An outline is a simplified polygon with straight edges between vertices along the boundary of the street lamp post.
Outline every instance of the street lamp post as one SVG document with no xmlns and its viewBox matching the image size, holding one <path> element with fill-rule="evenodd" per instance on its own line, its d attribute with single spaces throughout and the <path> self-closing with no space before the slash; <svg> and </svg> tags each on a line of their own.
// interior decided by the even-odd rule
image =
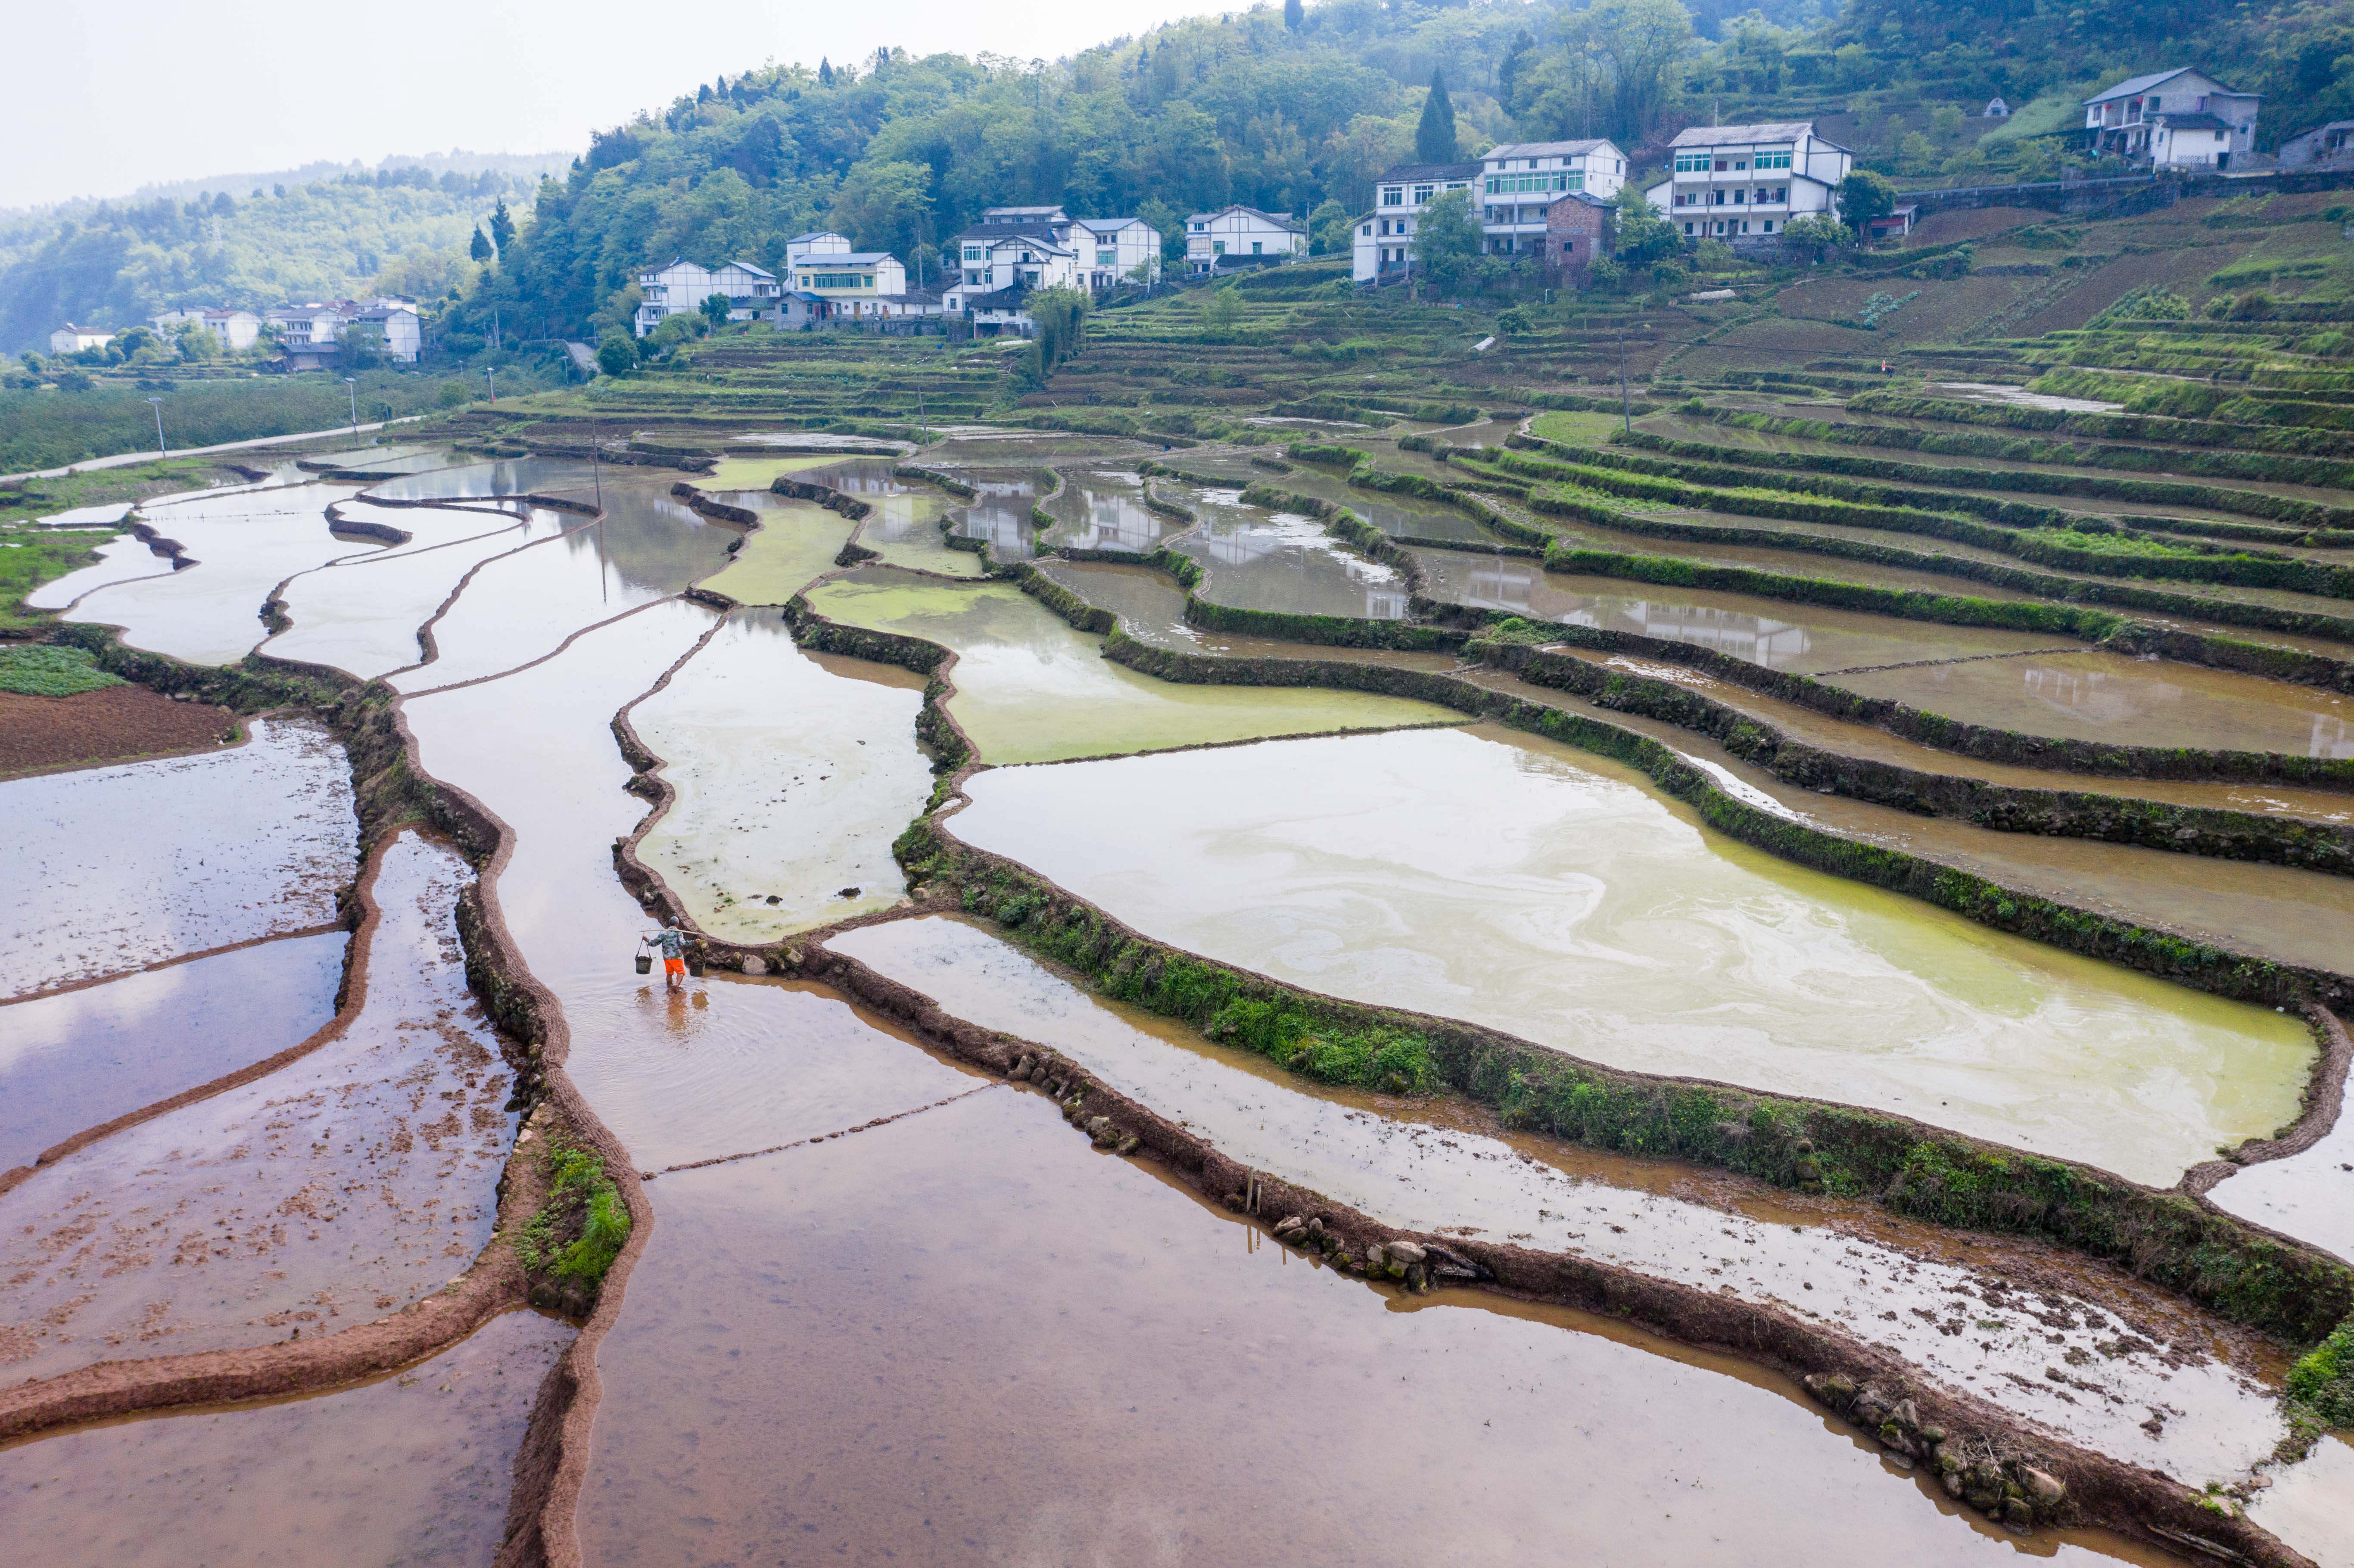
<svg viewBox="0 0 2354 1568">
<path fill-rule="evenodd" d="M 355 389 L 355 377 L 347 376 L 343 378 L 351 402 L 351 421 L 355 448 L 358 443 L 359 432 L 356 408 Z"/>
<path fill-rule="evenodd" d="M 485 373 L 489 387 L 490 401 L 494 404 L 496 400 L 494 366 L 485 366 Z"/>
<path fill-rule="evenodd" d="M 168 459 L 168 452 L 164 440 L 164 430 L 161 420 L 161 405 L 162 399 L 159 396 L 147 398 L 154 409 L 158 437 L 159 451 L 159 458 Z"/>
</svg>

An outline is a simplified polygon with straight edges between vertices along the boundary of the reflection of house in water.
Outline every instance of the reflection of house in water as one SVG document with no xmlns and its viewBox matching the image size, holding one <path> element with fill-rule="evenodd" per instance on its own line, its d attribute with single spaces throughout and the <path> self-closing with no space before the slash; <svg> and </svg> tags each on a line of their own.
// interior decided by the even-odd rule
<svg viewBox="0 0 2354 1568">
<path fill-rule="evenodd" d="M 1028 526 L 1031 509 L 1039 487 L 1034 479 L 992 480 L 969 476 L 977 494 L 964 507 L 956 527 L 960 536 L 986 540 L 998 559 L 1028 558 L 1034 554 Z"/>
<path fill-rule="evenodd" d="M 1561 593 L 1541 585 L 1539 570 L 1499 558 L 1491 564 L 1473 565 L 1463 576 L 1463 602 L 1473 608 L 1499 609 L 1560 624 L 1596 627 L 1712 648 L 1736 659 L 1779 669 L 1809 652 L 1810 637 L 1805 627 L 1736 612 L 1684 604 Z"/>
<path fill-rule="evenodd" d="M 2180 702 L 2182 689 L 2155 678 L 2137 676 L 2119 680 L 2101 672 L 2084 672 L 2028 662 L 2022 669 L 2023 685 L 2030 697 L 2052 709 L 2099 726 L 2116 726 L 2145 719 L 2159 709 Z"/>
<path fill-rule="evenodd" d="M 2307 750 L 2307 756 L 2331 758 L 2354 758 L 2354 731 L 2346 719 L 2316 713 L 2312 717 L 2312 733 Z"/>
<path fill-rule="evenodd" d="M 1410 594 L 1399 572 L 1338 546 L 1317 521 L 1291 513 L 1259 514 L 1239 508 L 1240 491 L 1205 490 L 1196 493 L 1205 524 L 1180 547 L 1210 569 L 1214 579 L 1227 577 L 1250 598 L 1248 607 L 1380 620 L 1405 618 Z M 1208 597 L 1232 603 L 1214 587 Z"/>
</svg>

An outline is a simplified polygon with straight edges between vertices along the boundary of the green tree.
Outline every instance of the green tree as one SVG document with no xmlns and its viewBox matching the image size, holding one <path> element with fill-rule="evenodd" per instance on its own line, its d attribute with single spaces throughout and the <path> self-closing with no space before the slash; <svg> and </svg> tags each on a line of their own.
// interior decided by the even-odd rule
<svg viewBox="0 0 2354 1568">
<path fill-rule="evenodd" d="M 1784 248 L 1820 261 L 1829 252 L 1853 244 L 1854 232 L 1834 218 L 1819 215 L 1808 215 L 1787 222 L 1783 232 Z"/>
<path fill-rule="evenodd" d="M 1284 0 L 1283 15 L 1285 26 L 1289 30 L 1296 33 L 1301 29 L 1304 24 L 1304 6 L 1301 0 Z"/>
<path fill-rule="evenodd" d="M 487 262 L 493 254 L 491 244 L 479 225 L 474 228 L 468 248 L 468 253 L 471 260 L 477 263 Z"/>
<path fill-rule="evenodd" d="M 497 202 L 490 221 L 489 234 L 492 242 L 502 258 L 505 256 L 516 235 L 516 227 L 502 196 Z"/>
<path fill-rule="evenodd" d="M 220 339 L 198 322 L 187 321 L 180 323 L 176 334 L 175 349 L 181 360 L 191 363 L 202 363 L 214 358 L 221 345 Z"/>
<path fill-rule="evenodd" d="M 1618 265 L 1631 272 L 1650 268 L 1681 254 L 1682 238 L 1672 223 L 1653 208 L 1638 185 L 1628 185 L 1614 198 L 1612 254 Z"/>
<path fill-rule="evenodd" d="M 1554 25 L 1562 48 L 1533 69 L 1522 66 L 1515 87 L 1525 102 L 1519 118 L 1524 132 L 1541 131 L 1563 136 L 1607 135 L 1628 148 L 1646 139 L 1674 104 L 1677 87 L 1695 43 L 1691 16 L 1678 0 L 1597 0 L 1585 9 L 1563 13 Z"/>
<path fill-rule="evenodd" d="M 1426 164 L 1446 164 L 1457 161 L 1458 147 L 1455 118 L 1440 69 L 1434 69 L 1416 133 L 1416 154 L 1418 161 Z"/>
<path fill-rule="evenodd" d="M 832 225 L 851 236 L 858 249 L 903 255 L 929 238 L 932 170 L 927 164 L 909 160 L 867 160 L 851 168 L 831 207 Z"/>
<path fill-rule="evenodd" d="M 1483 237 L 1473 215 L 1470 193 L 1465 189 L 1445 192 L 1423 209 L 1413 241 L 1414 260 L 1422 277 L 1442 293 L 1460 291 L 1475 279 Z"/>
<path fill-rule="evenodd" d="M 733 306 L 730 297 L 722 293 L 715 292 L 705 297 L 699 306 L 700 313 L 713 329 L 726 324 Z"/>
<path fill-rule="evenodd" d="M 1232 284 L 1206 289 L 1198 302 L 1204 328 L 1213 334 L 1231 333 L 1240 322 L 1242 306 L 1238 291 Z"/>
<path fill-rule="evenodd" d="M 1320 255 L 1346 254 L 1352 250 L 1352 215 L 1340 202 L 1328 198 L 1315 208 L 1308 219 L 1313 253 Z"/>
<path fill-rule="evenodd" d="M 620 376 L 633 368 L 636 363 L 636 348 L 634 340 L 626 334 L 614 331 L 607 333 L 599 344 L 595 356 L 599 369 L 609 376 Z"/>
<path fill-rule="evenodd" d="M 1859 236 L 1868 233 L 1870 224 L 1891 214 L 1896 204 L 1898 190 L 1884 175 L 1870 169 L 1855 169 L 1840 182 L 1835 190 L 1836 211 L 1841 223 Z"/>
</svg>

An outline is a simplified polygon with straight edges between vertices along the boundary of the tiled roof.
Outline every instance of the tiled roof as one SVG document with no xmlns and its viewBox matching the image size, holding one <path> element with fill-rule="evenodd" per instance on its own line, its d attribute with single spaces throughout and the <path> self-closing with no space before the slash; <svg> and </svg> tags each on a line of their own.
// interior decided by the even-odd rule
<svg viewBox="0 0 2354 1568">
<path fill-rule="evenodd" d="M 1481 156 L 1484 161 L 1513 157 L 1574 156 L 1586 154 L 1608 144 L 1605 140 L 1596 138 L 1573 141 L 1540 142 L 1504 143 L 1491 148 Z"/>
<path fill-rule="evenodd" d="M 1735 145 L 1791 142 L 1812 132 L 1812 122 L 1769 122 L 1709 127 L 1692 126 L 1680 132 L 1670 143 L 1671 148 Z"/>
<path fill-rule="evenodd" d="M 1476 160 L 1466 163 L 1394 165 L 1377 177 L 1376 184 L 1452 179 L 1470 180 L 1484 173 L 1483 164 Z"/>
<path fill-rule="evenodd" d="M 2193 68 L 2184 67 L 2135 77 L 2083 101 L 2087 106 L 2115 99 L 2137 95 L 2184 74 Z"/>
</svg>

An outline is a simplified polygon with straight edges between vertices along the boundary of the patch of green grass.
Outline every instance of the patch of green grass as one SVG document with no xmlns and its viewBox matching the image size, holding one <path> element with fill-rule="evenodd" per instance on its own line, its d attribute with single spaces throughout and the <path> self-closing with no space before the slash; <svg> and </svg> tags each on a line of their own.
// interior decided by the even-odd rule
<svg viewBox="0 0 2354 1568">
<path fill-rule="evenodd" d="M 22 599 L 45 583 L 95 562 L 94 547 L 116 536 L 112 531 L 52 530 L 0 526 L 0 628 L 20 628 L 43 622 L 47 617 L 23 609 Z"/>
<path fill-rule="evenodd" d="M 85 692 L 126 683 L 118 677 L 99 669 L 92 655 L 80 648 L 44 645 L 0 649 L 0 692 L 47 697 L 69 697 Z"/>
<path fill-rule="evenodd" d="M 1532 432 L 1541 438 L 1577 446 L 1598 446 L 1606 441 L 1620 429 L 1622 422 L 1620 415 L 1596 411 L 1551 411 L 1537 415 L 1531 427 Z"/>
<path fill-rule="evenodd" d="M 2354 1319 L 2348 1319 L 2293 1366 L 2285 1381 L 2287 1393 L 2294 1399 L 2310 1407 L 2322 1420 L 2338 1428 L 2354 1427 Z"/>
<path fill-rule="evenodd" d="M 550 1176 L 549 1196 L 539 1211 L 521 1227 L 513 1245 L 527 1272 L 578 1280 L 593 1288 L 599 1284 L 631 1234 L 631 1221 L 618 1189 L 595 1150 L 551 1139 L 542 1157 Z"/>
</svg>

